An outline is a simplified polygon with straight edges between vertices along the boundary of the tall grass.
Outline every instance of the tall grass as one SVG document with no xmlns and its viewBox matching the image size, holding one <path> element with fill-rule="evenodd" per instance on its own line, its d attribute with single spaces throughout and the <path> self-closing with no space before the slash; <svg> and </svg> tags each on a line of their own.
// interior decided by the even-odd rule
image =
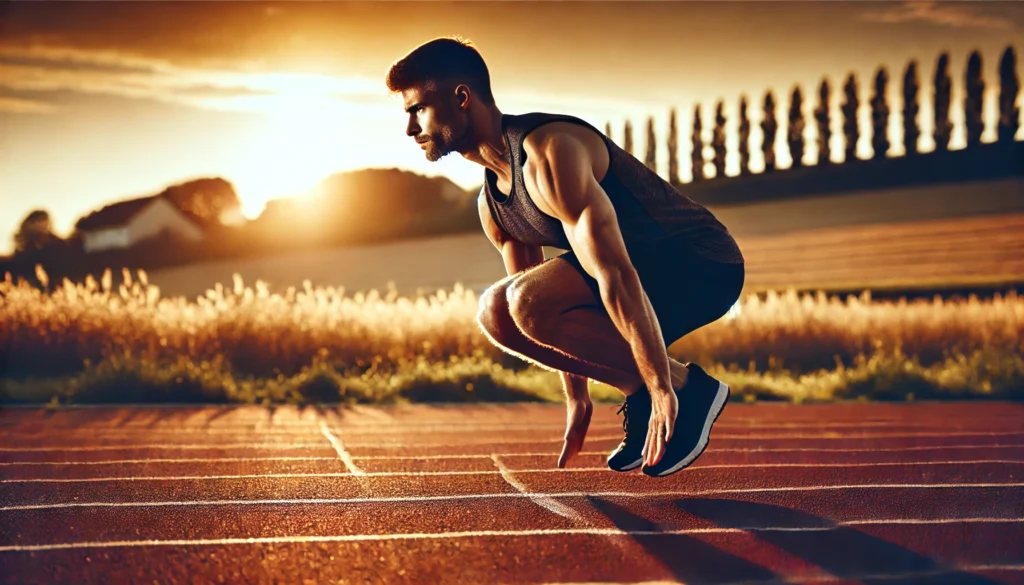
<svg viewBox="0 0 1024 585">
<path fill-rule="evenodd" d="M 0 284 L 0 350 L 6 363 L 5 400 L 146 401 L 331 401 L 559 399 L 560 388 L 557 374 L 529 365 L 491 345 L 475 321 L 479 299 L 460 285 L 429 297 L 401 298 L 394 292 L 346 295 L 344 288 L 291 288 L 273 295 L 262 281 L 249 287 L 236 274 L 231 291 L 218 285 L 197 299 L 163 298 L 142 272 L 121 271 L 125 282 L 114 289 L 109 269 L 101 279 L 51 286 L 42 270 L 37 273 L 44 290 L 12 282 L 9 276 Z M 689 335 L 668 350 L 676 359 L 704 364 L 731 382 L 740 397 L 822 400 L 857 397 L 1021 396 L 1024 377 L 1024 302 L 1014 293 L 988 300 L 874 302 L 868 293 L 844 299 L 787 292 L 745 297 L 728 316 Z M 616 391 L 598 384 L 593 389 L 598 399 L 616 399 Z"/>
</svg>

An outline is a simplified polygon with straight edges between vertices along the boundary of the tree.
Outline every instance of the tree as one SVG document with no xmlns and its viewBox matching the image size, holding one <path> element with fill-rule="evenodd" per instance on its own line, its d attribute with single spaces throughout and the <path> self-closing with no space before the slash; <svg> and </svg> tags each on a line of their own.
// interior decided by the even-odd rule
<svg viewBox="0 0 1024 585">
<path fill-rule="evenodd" d="M 648 117 L 647 131 L 646 148 L 645 165 L 653 171 L 656 171 L 656 138 L 653 115 Z"/>
<path fill-rule="evenodd" d="M 948 53 L 942 53 L 937 63 L 934 79 L 934 137 L 937 150 L 947 150 L 951 136 L 952 124 L 950 120 L 950 106 L 951 80 L 948 72 L 949 58 Z"/>
<path fill-rule="evenodd" d="M 739 155 L 740 175 L 746 175 L 750 174 L 749 161 L 750 121 L 747 112 L 748 105 L 746 96 L 742 94 L 739 107 L 740 122 L 739 125 Z"/>
<path fill-rule="evenodd" d="M 918 94 L 919 86 L 916 61 L 911 61 L 906 68 L 903 80 L 903 109 L 904 147 L 907 155 L 917 154 L 918 150 L 917 144 L 920 133 L 917 118 L 919 108 L 918 101 Z"/>
<path fill-rule="evenodd" d="M 968 147 L 975 146 L 981 143 L 981 136 L 984 129 L 984 122 L 982 117 L 984 85 L 982 74 L 982 60 L 979 51 L 975 50 L 969 55 L 965 78 L 966 96 L 965 110 L 966 142 Z"/>
<path fill-rule="evenodd" d="M 704 145 L 702 133 L 701 107 L 699 103 L 695 106 L 693 122 L 693 128 L 691 136 L 692 149 L 691 154 L 692 180 L 695 182 L 705 178 L 704 169 L 704 158 L 703 151 Z"/>
<path fill-rule="evenodd" d="M 160 195 L 166 197 L 180 209 L 210 223 L 219 223 L 225 215 L 239 210 L 241 205 L 239 198 L 230 182 L 220 178 L 203 178 L 166 188 Z"/>
<path fill-rule="evenodd" d="M 844 94 L 845 100 L 841 108 L 843 116 L 843 127 L 845 138 L 845 153 L 844 162 L 850 162 L 856 160 L 856 148 L 860 137 L 857 113 L 859 106 L 858 92 L 855 73 L 850 73 L 844 86 Z"/>
<path fill-rule="evenodd" d="M 715 122 L 712 139 L 712 145 L 714 153 L 713 163 L 716 170 L 715 178 L 721 178 L 725 177 L 726 152 L 725 137 L 725 125 L 726 121 L 723 110 L 724 104 L 722 100 L 719 100 L 716 105 Z"/>
<path fill-rule="evenodd" d="M 52 221 L 48 212 L 42 209 L 37 209 L 32 211 L 23 219 L 18 230 L 13 237 L 15 255 L 42 250 L 62 241 L 53 231 Z"/>
<path fill-rule="evenodd" d="M 627 119 L 625 123 L 624 132 L 624 141 L 622 146 L 623 150 L 630 154 L 633 154 L 633 150 L 632 127 L 631 121 Z"/>
<path fill-rule="evenodd" d="M 775 150 L 774 148 L 778 123 L 776 119 L 774 98 L 772 92 L 767 91 L 764 101 L 764 117 L 761 123 L 763 134 L 762 150 L 764 155 L 765 168 L 764 172 L 771 172 L 775 170 L 776 164 Z"/>
<path fill-rule="evenodd" d="M 830 88 L 827 79 L 823 79 L 819 87 L 818 98 L 818 103 L 815 109 L 814 113 L 817 129 L 817 143 L 818 147 L 817 164 L 830 164 L 830 146 L 831 130 L 829 122 L 830 116 L 829 106 L 830 102 Z"/>
<path fill-rule="evenodd" d="M 676 108 L 670 109 L 669 124 L 668 147 L 668 157 L 669 161 L 668 178 L 669 183 L 675 186 L 680 184 L 678 164 L 678 134 L 677 127 Z"/>
<path fill-rule="evenodd" d="M 798 85 L 794 89 L 791 96 L 787 132 L 788 144 L 792 159 L 792 168 L 799 168 L 803 166 L 804 144 L 804 139 L 803 135 L 805 124 L 803 113 L 802 93 Z"/>
<path fill-rule="evenodd" d="M 1019 109 L 1016 104 L 1020 86 L 1016 70 L 1016 59 L 1013 47 L 1009 46 L 1005 49 L 1000 62 L 1000 81 L 999 104 L 998 137 L 999 142 L 1013 142 L 1019 123 Z"/>
<path fill-rule="evenodd" d="M 605 126 L 604 131 L 605 136 L 611 139 L 612 135 L 611 123 L 610 122 L 606 122 Z"/>
<path fill-rule="evenodd" d="M 885 158 L 890 145 L 887 134 L 887 129 L 889 114 L 889 109 L 886 99 L 886 94 L 888 75 L 885 67 L 880 67 L 876 73 L 874 91 L 871 101 L 873 134 L 872 132 L 872 140 L 873 156 L 876 160 Z"/>
</svg>

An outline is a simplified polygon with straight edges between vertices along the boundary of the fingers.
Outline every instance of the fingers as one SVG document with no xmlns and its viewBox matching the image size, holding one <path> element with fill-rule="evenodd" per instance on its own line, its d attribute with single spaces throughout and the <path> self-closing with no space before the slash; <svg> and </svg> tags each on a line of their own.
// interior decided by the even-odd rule
<svg viewBox="0 0 1024 585">
<path fill-rule="evenodd" d="M 656 427 L 656 420 L 653 416 L 649 424 L 649 429 L 645 441 L 645 445 L 642 451 L 642 455 L 644 459 L 645 464 L 649 464 L 651 457 L 654 432 L 654 428 Z"/>
</svg>

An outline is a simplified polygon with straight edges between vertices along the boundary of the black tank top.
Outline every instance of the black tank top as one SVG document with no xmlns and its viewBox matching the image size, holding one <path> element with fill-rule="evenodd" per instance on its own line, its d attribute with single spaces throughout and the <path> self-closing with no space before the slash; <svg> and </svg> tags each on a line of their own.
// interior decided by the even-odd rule
<svg viewBox="0 0 1024 585">
<path fill-rule="evenodd" d="M 709 210 L 687 197 L 588 122 L 574 116 L 536 112 L 520 115 L 503 114 L 502 130 L 510 150 L 512 173 L 512 193 L 504 194 L 496 187 L 497 177 L 490 169 L 485 169 L 484 193 L 494 220 L 511 238 L 527 244 L 572 249 L 562 229 L 561 221 L 540 211 L 527 194 L 522 169 L 527 157 L 522 142 L 529 132 L 546 123 L 557 121 L 571 122 L 583 125 L 600 135 L 608 148 L 610 159 L 608 171 L 600 183 L 614 206 L 620 229 L 627 247 L 650 244 L 669 237 L 682 239 L 697 255 L 719 262 L 734 264 L 743 263 L 743 256 L 735 240 L 725 227 Z"/>
</svg>

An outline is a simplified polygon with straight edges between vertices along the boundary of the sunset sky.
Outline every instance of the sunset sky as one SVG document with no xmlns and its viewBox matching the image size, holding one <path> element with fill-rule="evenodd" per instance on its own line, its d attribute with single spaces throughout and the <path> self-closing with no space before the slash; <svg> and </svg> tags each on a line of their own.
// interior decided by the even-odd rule
<svg viewBox="0 0 1024 585">
<path fill-rule="evenodd" d="M 472 40 L 489 64 L 499 109 L 507 113 L 545 111 L 575 114 L 601 127 L 612 121 L 614 139 L 620 142 L 623 122 L 632 119 L 637 152 L 643 152 L 646 115 L 656 115 L 662 144 L 669 107 L 679 108 L 681 168 L 689 166 L 689 124 L 695 102 L 702 102 L 706 130 L 711 127 L 714 101 L 724 97 L 729 118 L 741 93 L 747 93 L 755 129 L 765 90 L 773 90 L 783 119 L 793 85 L 801 84 L 807 111 L 814 107 L 819 81 L 827 76 L 833 85 L 833 108 L 839 108 L 842 81 L 852 70 L 860 82 L 863 124 L 869 125 L 867 104 L 876 67 L 886 65 L 890 79 L 891 129 L 898 130 L 900 84 L 906 62 L 916 58 L 927 106 L 936 58 L 944 49 L 950 51 L 955 101 L 962 96 L 963 70 L 970 50 L 982 51 L 988 108 L 995 106 L 999 57 L 1008 44 L 1024 51 L 1024 4 L 1015 2 L 921 3 L 855 2 L 410 2 L 90 2 L 3 2 L 0 9 L 0 254 L 12 251 L 11 235 L 30 210 L 40 207 L 51 212 L 58 235 L 68 235 L 76 219 L 106 203 L 156 193 L 168 185 L 200 177 L 220 176 L 234 183 L 248 217 L 256 217 L 267 200 L 300 192 L 335 172 L 367 167 L 399 167 L 426 174 L 443 174 L 466 188 L 481 183 L 483 170 L 455 155 L 431 164 L 405 132 L 401 102 L 388 96 L 382 80 L 388 65 L 420 43 L 438 36 L 459 34 Z M 667 170 L 667 152 L 659 151 L 659 171 Z"/>
</svg>

